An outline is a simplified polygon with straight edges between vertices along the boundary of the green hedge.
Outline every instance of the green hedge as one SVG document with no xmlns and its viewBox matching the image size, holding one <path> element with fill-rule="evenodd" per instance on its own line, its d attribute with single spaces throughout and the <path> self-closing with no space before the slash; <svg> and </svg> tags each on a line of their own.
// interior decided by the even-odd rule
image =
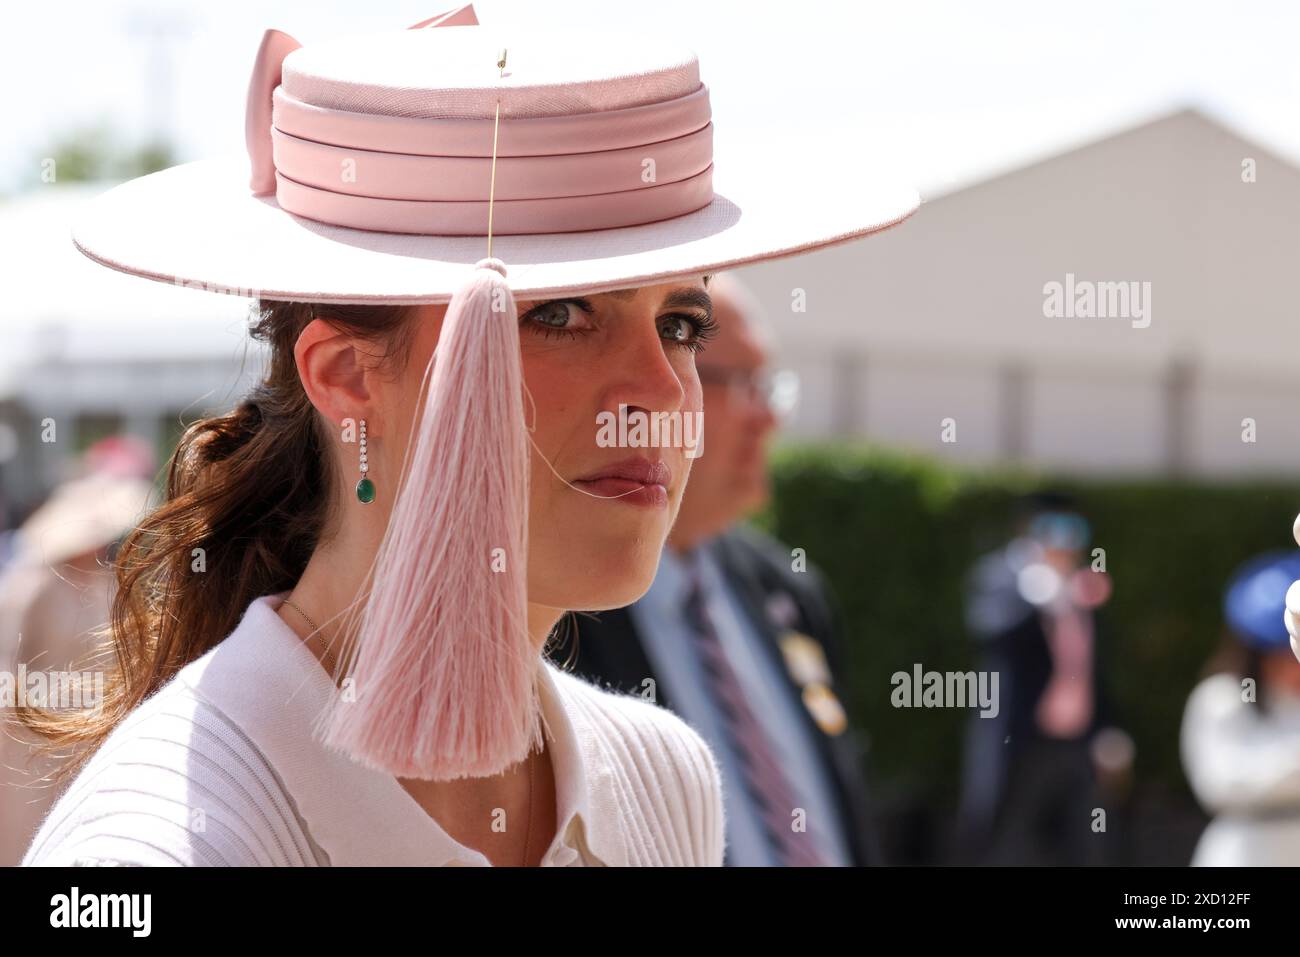
<svg viewBox="0 0 1300 957">
<path fill-rule="evenodd" d="M 851 664 L 849 708 L 871 743 L 871 763 L 880 787 L 889 792 L 905 791 L 949 810 L 955 805 L 964 724 L 970 713 L 953 709 L 893 709 L 889 675 L 919 662 L 928 670 L 965 670 L 974 666 L 974 650 L 963 626 L 962 589 L 964 574 L 978 556 L 1004 542 L 1014 498 L 1034 488 L 1060 488 L 1078 497 L 1094 527 L 1094 545 L 1103 547 L 1115 588 L 1108 610 L 1102 654 L 1121 722 L 1137 742 L 1137 786 L 1187 793 L 1178 754 L 1178 732 L 1185 700 L 1220 638 L 1222 586 L 1235 566 L 1257 552 L 1292 545 L 1290 527 L 1300 506 L 1300 484 L 1278 482 L 1216 483 L 1154 479 L 1094 479 L 960 468 L 862 446 L 783 446 L 773 457 L 773 504 L 754 522 L 792 547 L 801 547 L 834 587 L 845 618 L 845 639 Z"/>
</svg>

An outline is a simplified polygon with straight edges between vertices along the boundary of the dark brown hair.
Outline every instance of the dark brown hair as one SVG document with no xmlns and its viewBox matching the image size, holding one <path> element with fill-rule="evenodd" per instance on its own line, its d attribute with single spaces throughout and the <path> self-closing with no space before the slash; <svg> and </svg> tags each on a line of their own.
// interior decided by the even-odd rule
<svg viewBox="0 0 1300 957">
<path fill-rule="evenodd" d="M 231 412 L 192 423 L 185 431 L 169 461 L 162 504 L 143 519 L 118 547 L 114 561 L 116 584 L 108 624 L 95 633 L 96 647 L 90 658 L 106 670 L 102 708 L 61 711 L 23 709 L 17 717 L 45 739 L 40 749 L 58 753 L 66 759 L 56 777 L 62 779 L 77 771 L 124 717 L 186 665 L 214 647 L 234 629 L 247 606 L 257 597 L 293 587 L 321 538 L 329 532 L 336 477 L 328 466 L 331 434 L 305 393 L 294 359 L 294 345 L 306 325 L 316 317 L 378 349 L 375 357 L 384 371 L 399 372 L 409 354 L 417 324 L 409 319 L 417 307 L 316 305 L 264 300 L 255 307 L 250 337 L 269 346 L 267 374 Z"/>
</svg>

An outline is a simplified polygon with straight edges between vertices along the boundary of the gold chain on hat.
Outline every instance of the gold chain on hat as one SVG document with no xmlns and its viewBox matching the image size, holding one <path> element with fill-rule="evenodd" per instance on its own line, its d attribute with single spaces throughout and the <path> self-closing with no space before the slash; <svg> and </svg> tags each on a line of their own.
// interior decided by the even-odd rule
<svg viewBox="0 0 1300 957">
<path fill-rule="evenodd" d="M 500 109 L 499 85 L 496 102 L 494 124 L 494 131 L 489 194 L 489 208 L 487 242 L 487 257 L 492 258 L 492 234 L 494 191 Z M 507 58 L 507 48 L 502 48 L 497 63 L 499 70 L 498 80 L 503 79 Z"/>
<path fill-rule="evenodd" d="M 498 145 L 500 106 L 499 86 L 495 105 L 494 128 L 489 195 L 489 208 L 487 238 L 487 258 L 492 258 L 492 232 L 494 201 L 495 175 Z M 529 778 L 526 827 L 522 866 L 527 866 L 529 859 L 528 853 L 531 839 L 531 828 L 533 816 L 533 805 L 534 769 L 533 752 L 530 748 L 527 758 Z M 496 64 L 499 70 L 498 80 L 503 79 L 507 58 L 507 48 L 502 48 Z"/>
</svg>

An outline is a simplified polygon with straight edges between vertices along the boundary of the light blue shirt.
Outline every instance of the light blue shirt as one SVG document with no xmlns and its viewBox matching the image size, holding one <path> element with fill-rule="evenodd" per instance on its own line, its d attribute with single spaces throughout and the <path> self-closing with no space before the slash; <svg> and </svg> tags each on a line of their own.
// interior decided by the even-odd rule
<svg viewBox="0 0 1300 957">
<path fill-rule="evenodd" d="M 779 863 L 762 825 L 759 812 L 744 785 L 742 765 L 725 732 L 725 721 L 710 691 L 709 681 L 697 654 L 694 634 L 682 611 L 690 584 L 687 569 L 681 558 L 665 548 L 655 580 L 646 595 L 629 609 L 650 663 L 672 701 L 674 711 L 704 737 L 716 756 L 723 782 L 728 861 L 735 866 L 775 866 Z M 746 700 L 760 704 L 754 710 L 801 805 L 807 811 L 807 827 L 827 861 L 836 866 L 851 866 L 851 858 L 835 805 L 832 781 L 820 759 L 813 730 L 807 726 L 802 702 L 791 693 L 789 683 L 756 630 L 708 547 L 699 549 L 702 582 L 707 612 L 714 624 L 721 645 L 744 690 Z"/>
</svg>

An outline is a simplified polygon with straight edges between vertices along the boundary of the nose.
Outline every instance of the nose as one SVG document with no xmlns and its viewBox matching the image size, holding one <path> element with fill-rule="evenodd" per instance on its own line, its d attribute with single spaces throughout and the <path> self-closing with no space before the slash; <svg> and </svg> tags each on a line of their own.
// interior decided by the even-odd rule
<svg viewBox="0 0 1300 957">
<path fill-rule="evenodd" d="M 681 411 L 687 399 L 687 392 L 678 371 L 670 359 L 668 350 L 673 348 L 660 337 L 656 324 L 645 317 L 628 315 L 620 324 L 619 332 L 609 353 L 601 358 L 601 369 L 596 371 L 606 381 L 601 397 L 602 410 L 617 412 L 620 405 L 627 405 L 628 411 L 659 412 Z"/>
</svg>

